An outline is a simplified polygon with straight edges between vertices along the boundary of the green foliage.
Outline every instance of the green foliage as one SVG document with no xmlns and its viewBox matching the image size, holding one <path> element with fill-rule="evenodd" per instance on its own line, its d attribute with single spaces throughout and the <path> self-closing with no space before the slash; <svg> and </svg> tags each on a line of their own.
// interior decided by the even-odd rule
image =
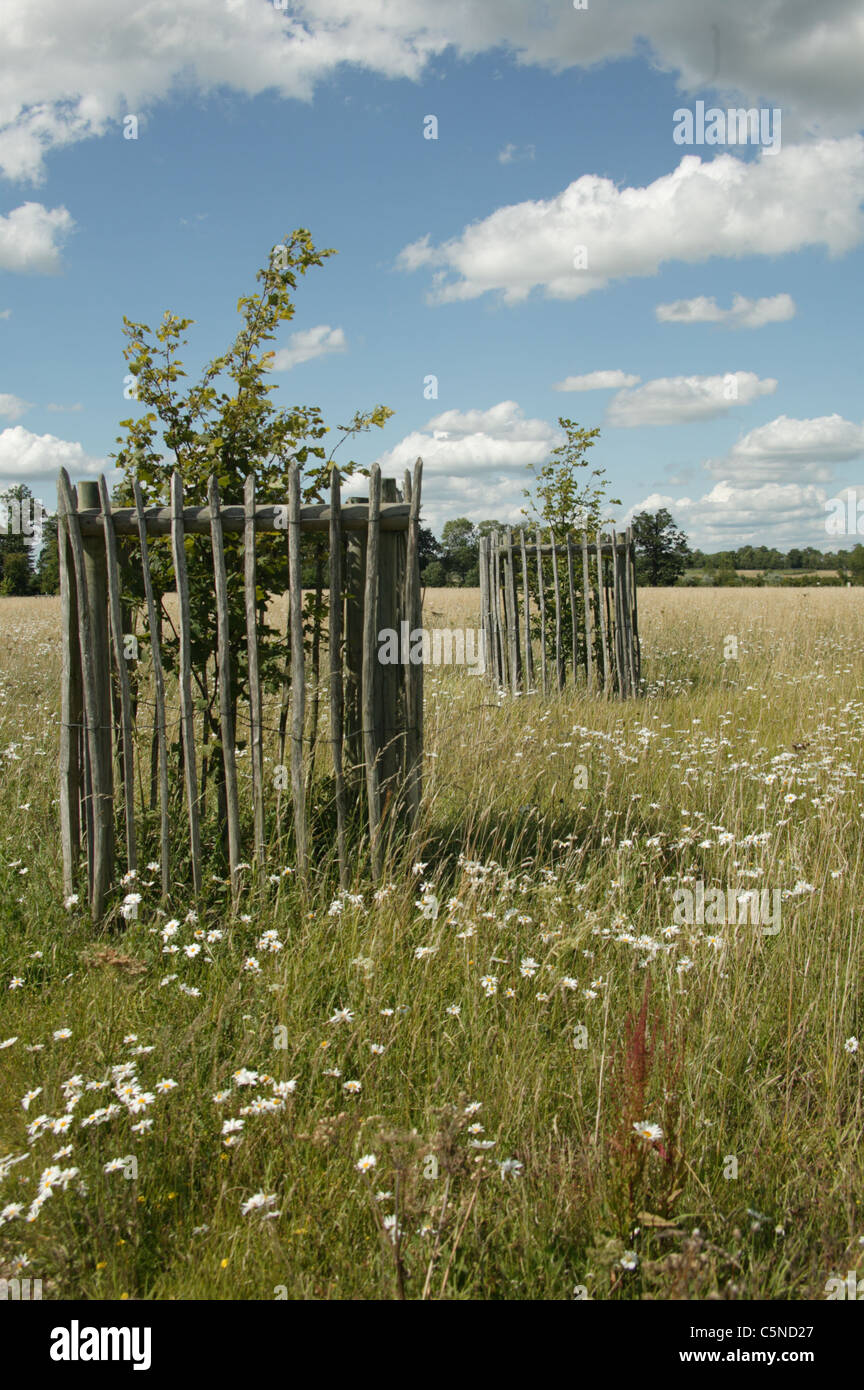
<svg viewBox="0 0 864 1390">
<path fill-rule="evenodd" d="M 590 468 L 587 454 L 600 434 L 599 428 L 588 430 L 566 417 L 559 417 L 558 423 L 565 435 L 564 441 L 552 451 L 548 460 L 539 468 L 529 465 L 536 477 L 535 488 L 522 490 L 530 505 L 522 510 L 526 520 L 543 523 L 540 528 L 544 544 L 552 540 L 560 545 L 570 535 L 581 544 L 582 531 L 593 540 L 608 522 L 608 508 L 622 505 L 619 499 L 605 496 L 609 485 L 603 467 L 591 469 L 586 475 L 581 471 Z M 559 582 L 561 586 L 561 656 L 564 663 L 573 658 L 573 624 L 565 559 L 559 558 Z M 556 641 L 554 605 L 547 605 L 545 641 L 549 650 L 554 650 Z M 585 630 L 584 606 L 581 584 L 577 584 L 575 594 L 576 622 L 579 633 Z M 551 556 L 543 559 L 544 584 L 547 594 L 553 591 L 554 573 Z M 539 614 L 532 618 L 533 631 L 539 636 L 541 623 Z"/>
<path fill-rule="evenodd" d="M 281 325 L 294 318 L 294 293 L 300 277 L 335 253 L 315 248 L 309 231 L 298 229 L 272 250 L 268 264 L 256 273 L 259 289 L 236 302 L 241 325 L 231 346 L 206 365 L 196 385 L 182 387 L 186 374 L 180 354 L 191 321 L 166 311 L 156 331 L 124 317 L 125 355 L 144 414 L 123 420 L 116 462 L 124 477 L 114 494 L 120 506 L 133 503 L 131 478 L 137 476 L 147 504 L 169 504 L 171 475 L 176 467 L 183 479 L 186 505 L 206 505 L 209 476 L 216 474 L 222 504 L 242 504 L 245 479 L 254 470 L 258 503 L 283 504 L 287 501 L 289 468 L 295 460 L 302 468 L 301 501 L 323 500 L 335 452 L 347 439 L 384 425 L 393 412 L 381 404 L 353 416 L 328 454 L 322 441 L 329 432 L 318 406 L 277 407 L 270 396 L 277 384 L 269 377 L 274 351 L 269 347 Z M 193 675 L 200 699 L 215 731 L 216 679 L 208 679 L 208 663 L 217 642 L 210 536 L 188 535 L 185 542 L 190 591 Z M 288 558 L 284 535 L 262 535 L 258 541 L 258 589 L 261 675 L 265 686 L 278 682 L 284 672 L 284 646 L 263 622 L 267 596 L 288 588 Z M 228 575 L 229 621 L 232 632 L 244 630 L 242 534 L 224 536 Z M 154 585 L 159 599 L 175 585 L 169 540 L 151 543 Z M 244 643 L 232 644 L 232 696 L 235 703 L 246 682 Z M 131 600 L 141 602 L 143 593 L 131 543 L 125 577 Z M 323 542 L 304 538 L 304 562 L 311 563 Z M 165 655 L 169 670 L 175 659 L 175 648 L 169 641 Z M 348 461 L 344 472 L 364 471 Z"/>
<path fill-rule="evenodd" d="M 36 568 L 36 583 L 40 594 L 49 595 L 59 593 L 59 566 L 57 528 L 57 517 L 44 517 L 43 522 L 43 542 Z"/>
<path fill-rule="evenodd" d="M 675 526 L 672 516 L 664 507 L 653 513 L 642 512 L 634 517 L 632 525 L 637 555 L 637 582 L 655 587 L 672 585 L 683 573 L 690 555 L 689 546 L 685 534 Z"/>
<path fill-rule="evenodd" d="M 585 478 L 580 471 L 590 467 L 586 456 L 600 434 L 599 427 L 589 431 L 566 417 L 559 417 L 558 423 L 565 433 L 565 440 L 552 451 L 549 460 L 538 468 L 529 464 L 536 477 L 535 488 L 522 490 L 530 505 L 522 513 L 529 519 L 538 518 L 561 537 L 568 533 L 585 530 L 593 536 L 605 519 L 604 512 L 608 507 L 621 505 L 620 500 L 606 497 L 605 468 L 592 469 Z"/>
<path fill-rule="evenodd" d="M 27 484 L 17 484 L 0 494 L 0 594 L 22 596 L 32 591 L 34 569 L 32 552 L 33 538 L 26 533 L 31 520 L 33 495 Z"/>
</svg>

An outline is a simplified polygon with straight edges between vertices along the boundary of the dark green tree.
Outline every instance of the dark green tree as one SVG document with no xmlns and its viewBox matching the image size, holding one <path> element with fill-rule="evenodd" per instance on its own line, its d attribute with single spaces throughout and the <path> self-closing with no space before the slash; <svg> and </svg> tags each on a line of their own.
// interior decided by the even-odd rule
<svg viewBox="0 0 864 1390">
<path fill-rule="evenodd" d="M 0 594 L 21 596 L 31 592 L 34 572 L 33 549 L 34 498 L 29 487 L 24 483 L 15 485 L 0 495 Z"/>
<path fill-rule="evenodd" d="M 36 586 L 40 594 L 57 594 L 59 590 L 59 568 L 57 526 L 57 518 L 53 517 L 44 517 L 42 545 L 36 565 Z"/>
<path fill-rule="evenodd" d="M 632 526 L 637 558 L 637 582 L 654 587 L 672 585 L 685 570 L 690 554 L 687 537 L 675 524 L 668 509 L 662 508 L 653 513 L 643 512 L 633 517 Z"/>
</svg>

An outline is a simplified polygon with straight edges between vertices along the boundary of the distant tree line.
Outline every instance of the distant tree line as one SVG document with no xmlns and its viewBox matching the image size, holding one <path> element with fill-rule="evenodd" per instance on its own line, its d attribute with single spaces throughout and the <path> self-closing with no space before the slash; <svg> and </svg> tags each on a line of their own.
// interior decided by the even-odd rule
<svg viewBox="0 0 864 1390">
<path fill-rule="evenodd" d="M 699 585 L 734 586 L 785 584 L 864 584 L 864 547 L 860 543 L 850 550 L 822 551 L 810 546 L 782 551 L 774 547 L 748 545 L 711 553 L 691 548 L 685 533 L 676 526 L 670 512 L 662 508 L 653 513 L 641 512 L 631 520 L 636 551 L 637 582 L 641 586 Z M 479 538 L 495 530 L 503 531 L 506 524 L 493 520 L 474 523 L 463 517 L 446 522 L 439 541 L 428 527 L 421 530 L 421 574 L 427 587 L 476 587 L 479 582 Z M 753 571 L 744 577 L 738 571 Z"/>
</svg>

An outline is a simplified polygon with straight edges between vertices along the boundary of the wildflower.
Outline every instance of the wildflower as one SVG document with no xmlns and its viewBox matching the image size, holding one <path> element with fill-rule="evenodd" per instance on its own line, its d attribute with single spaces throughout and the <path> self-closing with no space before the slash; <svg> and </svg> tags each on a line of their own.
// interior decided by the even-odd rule
<svg viewBox="0 0 864 1390">
<path fill-rule="evenodd" d="M 142 899 L 142 895 L 138 893 L 130 893 L 125 896 L 120 908 L 121 914 L 125 920 L 136 920 L 138 915 L 138 906 Z"/>
<path fill-rule="evenodd" d="M 250 956 L 245 959 L 243 967 L 244 970 L 251 973 L 260 973 L 260 964 L 256 958 Z"/>
<path fill-rule="evenodd" d="M 638 1264 L 638 1256 L 636 1252 L 632 1251 L 625 1251 L 621 1257 L 620 1262 L 621 1267 L 626 1270 L 631 1271 L 636 1269 Z"/>
<path fill-rule="evenodd" d="M 122 1158 L 115 1158 L 104 1165 L 103 1172 L 108 1173 L 125 1170 L 126 1165 L 126 1159 Z"/>
<path fill-rule="evenodd" d="M 68 1039 L 73 1034 L 69 1028 L 62 1028 L 53 1032 L 53 1039 L 56 1041 Z"/>
<path fill-rule="evenodd" d="M 13 976 L 10 982 L 9 987 L 10 990 L 14 990 L 22 988 L 24 984 L 24 980 L 23 977 L 17 976 Z"/>
<path fill-rule="evenodd" d="M 140 1092 L 127 1102 L 127 1108 L 130 1114 L 137 1114 L 146 1109 L 155 1101 L 155 1094 L 148 1092 Z"/>
<path fill-rule="evenodd" d="M 253 1086 L 257 1084 L 259 1079 L 259 1073 L 242 1067 L 233 1073 L 233 1078 L 234 1082 L 237 1087 L 246 1086 Z"/>
<path fill-rule="evenodd" d="M 295 1092 L 297 1083 L 297 1077 L 292 1079 L 283 1081 L 273 1082 L 273 1093 L 283 1099 L 287 1096 Z"/>
<path fill-rule="evenodd" d="M 845 1051 L 850 1054 L 856 1053 L 859 1049 L 859 1042 L 856 1036 L 851 1036 L 846 1041 L 844 1045 Z"/>
<path fill-rule="evenodd" d="M 485 1132 L 485 1127 L 479 1123 L 474 1123 L 468 1127 L 468 1133 L 475 1135 L 481 1134 Z"/>
<path fill-rule="evenodd" d="M 27 1092 L 21 1101 L 22 1109 L 28 1110 L 31 1103 L 38 1095 L 42 1093 L 42 1086 Z"/>
<path fill-rule="evenodd" d="M 415 949 L 415 959 L 420 960 L 429 957 L 437 951 L 437 946 L 417 946 Z"/>
<path fill-rule="evenodd" d="M 485 975 L 480 980 L 480 985 L 487 997 L 493 997 L 497 992 L 498 981 L 496 976 L 490 975 Z"/>
<path fill-rule="evenodd" d="M 461 1013 L 461 1005 L 457 1004 L 451 1004 L 445 1011 L 448 1016 L 459 1017 Z"/>
<path fill-rule="evenodd" d="M 275 953 L 283 949 L 283 945 L 278 936 L 278 932 L 274 930 L 268 930 L 263 933 L 257 944 L 259 950 Z"/>
<path fill-rule="evenodd" d="M 364 1173 L 368 1172 L 376 1166 L 377 1162 L 377 1156 L 373 1153 L 362 1155 L 355 1165 L 357 1171 Z"/>
<path fill-rule="evenodd" d="M 185 945 L 183 949 L 185 954 L 189 959 L 193 959 L 199 955 L 202 949 L 200 944 L 193 942 Z"/>
<path fill-rule="evenodd" d="M 244 1202 L 241 1207 L 241 1214 L 244 1216 L 255 1210 L 259 1210 L 269 1206 L 276 1202 L 277 1198 L 276 1194 L 267 1194 L 260 1192 L 255 1194 Z"/>
<path fill-rule="evenodd" d="M 4 1050 L 12 1046 L 18 1039 L 16 1035 L 0 1043 L 0 1050 Z"/>
<path fill-rule="evenodd" d="M 236 1133 L 240 1131 L 244 1128 L 245 1122 L 243 1119 L 227 1119 L 223 1122 L 222 1131 L 222 1135 Z"/>
<path fill-rule="evenodd" d="M 153 1128 L 153 1118 L 145 1118 L 130 1126 L 131 1131 L 134 1133 L 142 1134 L 147 1132 Z"/>
<path fill-rule="evenodd" d="M 477 1113 L 482 1107 L 482 1103 L 474 1101 L 469 1103 L 465 1108 L 463 1113 L 467 1116 Z"/>
<path fill-rule="evenodd" d="M 178 1084 L 174 1080 L 165 1078 L 156 1083 L 156 1091 L 162 1093 L 166 1093 L 176 1088 Z"/>
<path fill-rule="evenodd" d="M 524 1166 L 522 1162 L 514 1158 L 509 1158 L 499 1162 L 500 1175 L 503 1181 L 507 1175 L 512 1174 L 517 1177 L 522 1171 Z"/>
<path fill-rule="evenodd" d="M 79 894 L 71 894 L 64 898 L 64 906 L 68 911 L 79 904 Z"/>
<path fill-rule="evenodd" d="M 532 978 L 539 968 L 539 963 L 530 956 L 522 957 L 520 968 L 520 973 L 523 978 Z"/>
<path fill-rule="evenodd" d="M 663 1136 L 662 1128 L 659 1125 L 645 1121 L 634 1123 L 633 1127 L 637 1134 L 647 1141 L 654 1142 L 659 1141 Z"/>
<path fill-rule="evenodd" d="M 373 1055 L 381 1055 L 384 1053 L 385 1049 L 383 1045 L 375 1043 L 370 1043 L 370 1050 Z"/>
<path fill-rule="evenodd" d="M 354 1015 L 350 1009 L 346 1008 L 342 1008 L 334 1012 L 328 1021 L 329 1024 L 333 1025 L 345 1022 L 349 1023 L 353 1021 Z"/>
<path fill-rule="evenodd" d="M 359 1094 L 363 1088 L 359 1080 L 347 1080 L 343 1085 L 343 1089 L 346 1093 L 354 1095 Z"/>
</svg>

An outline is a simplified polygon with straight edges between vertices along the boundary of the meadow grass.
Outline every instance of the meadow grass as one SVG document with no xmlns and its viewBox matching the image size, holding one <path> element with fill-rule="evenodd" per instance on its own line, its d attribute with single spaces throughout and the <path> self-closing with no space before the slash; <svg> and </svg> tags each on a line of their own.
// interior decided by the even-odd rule
<svg viewBox="0 0 864 1390">
<path fill-rule="evenodd" d="M 565 1299 L 816 1299 L 830 1275 L 862 1267 L 861 932 L 864 610 L 862 590 L 639 591 L 645 697 L 622 705 L 570 688 L 559 698 L 503 696 L 460 668 L 427 669 L 424 807 L 413 837 L 393 837 L 383 888 L 371 886 L 362 852 L 349 894 L 337 894 L 332 849 L 322 842 L 308 887 L 292 875 L 290 829 L 263 885 L 250 872 L 235 911 L 214 853 L 198 905 L 178 880 L 171 903 L 160 907 L 158 872 L 141 871 L 138 919 L 92 926 L 81 904 L 64 907 L 58 822 L 59 641 L 57 600 L 0 600 L 0 1175 L 0 1274 L 42 1277 L 45 1298 L 215 1299 L 336 1298 Z M 675 891 L 697 884 L 782 893 L 781 930 L 771 935 L 754 923 L 676 923 Z M 426 624 L 477 625 L 476 592 L 427 592 Z M 723 659 L 726 637 L 737 637 L 738 660 Z"/>
</svg>

